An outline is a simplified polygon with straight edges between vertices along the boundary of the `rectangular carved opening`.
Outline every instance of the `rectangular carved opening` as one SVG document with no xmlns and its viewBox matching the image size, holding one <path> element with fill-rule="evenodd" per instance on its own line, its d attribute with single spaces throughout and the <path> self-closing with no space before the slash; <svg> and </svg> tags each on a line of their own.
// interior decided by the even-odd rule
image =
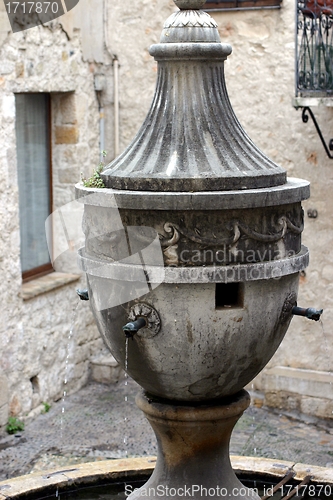
<svg viewBox="0 0 333 500">
<path fill-rule="evenodd" d="M 241 283 L 216 283 L 215 296 L 215 308 L 218 309 L 237 307 L 243 307 L 243 288 Z"/>
</svg>

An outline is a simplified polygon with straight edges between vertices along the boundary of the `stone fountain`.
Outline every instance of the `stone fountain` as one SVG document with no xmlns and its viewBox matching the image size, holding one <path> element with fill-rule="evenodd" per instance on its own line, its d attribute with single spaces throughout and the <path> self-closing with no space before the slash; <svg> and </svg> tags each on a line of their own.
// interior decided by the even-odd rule
<svg viewBox="0 0 333 500">
<path fill-rule="evenodd" d="M 309 183 L 299 179 L 287 179 L 285 171 L 267 158 L 250 140 L 236 118 L 228 98 L 224 78 L 224 62 L 231 51 L 229 44 L 221 43 L 215 21 L 201 9 L 205 0 L 174 0 L 180 10 L 170 16 L 163 27 L 160 43 L 150 47 L 150 53 L 158 62 L 158 79 L 154 98 L 148 115 L 136 137 L 126 150 L 101 173 L 106 189 L 76 187 L 77 199 L 84 203 L 85 247 L 79 251 L 79 259 L 87 277 L 90 302 L 100 332 L 115 358 L 145 390 L 138 395 L 137 403 L 152 425 L 158 441 L 158 459 L 153 475 L 145 486 L 132 494 L 130 498 L 171 496 L 252 498 L 257 496 L 238 481 L 230 465 L 229 444 L 232 429 L 251 400 L 244 388 L 270 360 L 286 333 L 296 304 L 299 274 L 308 264 L 308 250 L 300 244 L 304 218 L 301 201 L 309 197 Z"/>
</svg>

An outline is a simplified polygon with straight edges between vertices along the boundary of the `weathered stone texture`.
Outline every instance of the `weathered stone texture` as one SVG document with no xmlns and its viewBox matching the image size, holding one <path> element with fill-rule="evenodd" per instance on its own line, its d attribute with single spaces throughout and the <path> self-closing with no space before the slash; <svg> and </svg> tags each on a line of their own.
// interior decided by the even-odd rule
<svg viewBox="0 0 333 500">
<path fill-rule="evenodd" d="M 77 127 L 75 126 L 71 126 L 65 125 L 63 126 L 56 126 L 55 131 L 55 138 L 56 144 L 76 144 L 78 141 L 79 132 Z"/>
<path fill-rule="evenodd" d="M 20 245 L 15 126 L 15 92 L 51 92 L 52 124 L 53 201 L 55 209 L 72 200 L 74 191 L 73 184 L 79 180 L 81 171 L 90 176 L 93 168 L 99 161 L 99 120 L 98 105 L 94 89 L 94 67 L 83 60 L 79 31 L 77 29 L 70 40 L 57 21 L 47 25 L 3 37 L 2 8 L 0 14 L 0 41 L 5 40 L 0 49 L 0 107 L 1 111 L 0 130 L 0 174 L 2 181 L 0 185 L 0 260 L 2 301 L 5 305 L 0 326 L 0 372 L 5 374 L 8 381 L 8 391 L 0 390 L 0 426 L 5 424 L 9 415 L 25 416 L 43 402 L 61 398 L 65 387 L 67 392 L 73 392 L 84 385 L 88 378 L 90 357 L 103 350 L 103 345 L 94 323 L 87 303 L 78 303 L 75 287 L 85 288 L 85 280 L 64 284 L 59 288 L 52 287 L 27 297 L 22 292 L 20 261 Z"/>
<path fill-rule="evenodd" d="M 111 356 L 102 355 L 91 359 L 91 379 L 96 382 L 108 384 L 112 383 L 116 383 L 124 377 L 124 373 L 117 361 Z"/>
<path fill-rule="evenodd" d="M 247 12 L 232 15 L 220 14 L 215 16 L 219 23 L 222 37 L 233 45 L 233 52 L 226 65 L 226 76 L 230 97 L 236 113 L 242 124 L 256 144 L 275 161 L 287 169 L 289 176 L 307 178 L 311 183 L 311 198 L 304 203 L 305 215 L 309 208 L 317 208 L 319 215 L 317 219 L 305 218 L 305 229 L 302 242 L 310 248 L 310 265 L 301 281 L 298 301 L 300 306 L 307 307 L 311 306 L 324 309 L 323 326 L 301 318 L 294 318 L 285 338 L 276 354 L 269 364 L 270 367 L 281 366 L 329 372 L 333 370 L 333 352 L 332 347 L 333 335 L 331 310 L 333 303 L 329 268 L 332 261 L 331 213 L 333 208 L 332 189 L 332 177 L 328 174 L 332 163 L 326 156 L 312 123 L 303 124 L 300 111 L 295 111 L 290 102 L 294 94 L 294 3 L 286 0 L 280 10 L 259 13 Z M 324 132 L 332 129 L 333 113 L 332 108 L 316 108 L 315 112 Z M 325 385 L 321 397 L 331 397 L 331 386 Z M 324 415 L 331 418 L 331 411 Z M 314 413 L 315 402 L 310 413 Z M 306 396 L 300 396 L 301 403 Z M 279 390 L 287 390 L 286 385 Z"/>
<path fill-rule="evenodd" d="M 3 374 L 2 374 L 0 370 L 0 426 L 4 426 L 7 422 L 8 418 L 9 404 L 9 399 L 8 382 L 7 377 Z"/>
<path fill-rule="evenodd" d="M 108 30 L 108 38 L 110 47 L 119 60 L 120 105 L 121 109 L 120 132 L 120 141 L 121 151 L 126 147 L 138 130 L 143 121 L 150 106 L 156 81 L 156 63 L 148 51 L 150 45 L 159 41 L 163 23 L 169 15 L 177 9 L 172 0 L 142 0 L 137 3 L 126 1 L 107 2 L 107 6 L 109 23 L 112 28 Z"/>
<path fill-rule="evenodd" d="M 66 367 L 67 347 L 69 343 L 68 372 L 75 378 L 68 380 L 68 390 L 74 390 L 87 380 L 88 364 L 83 357 L 93 355 L 104 349 L 86 303 L 80 304 L 74 332 L 69 342 L 68 338 L 76 300 L 75 286 L 68 285 L 26 301 L 21 297 L 21 282 L 15 130 L 15 92 L 51 92 L 53 131 L 53 200 L 55 209 L 74 199 L 74 182 L 80 178 L 80 171 L 87 178 L 99 161 L 99 123 L 98 104 L 94 88 L 94 73 L 104 73 L 107 81 L 102 95 L 105 117 L 107 159 L 113 159 L 113 136 L 114 82 L 111 62 L 114 54 L 119 60 L 120 126 L 121 151 L 129 143 L 143 122 L 152 100 L 156 77 L 156 63 L 148 53 L 149 45 L 158 42 L 163 22 L 176 8 L 171 0 L 142 0 L 136 3 L 128 0 L 115 0 L 107 3 L 105 21 L 108 25 L 103 27 L 103 12 L 94 10 L 94 25 L 97 29 L 91 27 L 87 5 L 94 9 L 94 2 L 83 2 L 60 20 L 12 36 L 2 1 L 0 5 L 0 142 L 0 251 L 1 297 L 4 305 L 0 327 L 0 368 L 8 377 L 10 406 L 13 412 L 28 413 L 41 402 L 62 397 Z M 311 262 L 300 284 L 299 306 L 324 307 L 324 327 L 301 318 L 294 318 L 285 339 L 269 366 L 282 366 L 328 372 L 333 372 L 333 282 L 333 237 L 330 228 L 333 209 L 332 184 L 332 162 L 327 159 L 311 122 L 303 125 L 300 111 L 296 112 L 290 103 L 294 93 L 294 1 L 284 0 L 280 10 L 265 10 L 212 13 L 218 23 L 222 41 L 233 44 L 233 52 L 226 62 L 227 87 L 236 115 L 255 143 L 276 162 L 286 168 L 289 176 L 302 177 L 311 181 L 312 197 L 304 205 L 306 214 L 309 208 L 318 209 L 318 219 L 305 218 L 304 242 L 311 251 Z M 330 410 L 324 399 L 303 394 L 300 403 L 301 411 L 318 412 L 327 417 Z M 322 107 L 315 112 L 327 138 L 333 124 L 333 109 Z M 71 127 L 73 142 L 56 139 L 55 128 Z M 39 393 L 33 394 L 31 377 L 39 377 Z M 258 390 L 264 390 L 260 376 L 255 383 Z M 79 286 L 86 286 L 83 279 Z"/>
<path fill-rule="evenodd" d="M 326 371 L 310 370 L 280 366 L 276 366 L 267 369 L 259 375 L 253 383 L 253 388 L 262 390 L 264 394 L 264 405 L 302 413 L 315 416 L 320 418 L 333 419 L 333 396 L 332 392 L 333 374 Z"/>
<path fill-rule="evenodd" d="M 311 262 L 300 285 L 299 306 L 324 308 L 323 326 L 299 317 L 293 319 L 286 337 L 269 366 L 285 366 L 328 372 L 333 372 L 333 319 L 332 247 L 331 216 L 333 209 L 331 162 L 326 156 L 312 123 L 304 124 L 301 119 L 301 112 L 294 109 L 290 101 L 294 95 L 295 23 L 295 6 L 293 0 L 284 0 L 281 9 L 237 12 L 217 12 L 211 13 L 218 23 L 222 42 L 232 43 L 233 52 L 226 62 L 226 79 L 229 95 L 237 117 L 255 143 L 272 159 L 286 169 L 289 176 L 305 178 L 311 182 L 311 198 L 304 203 L 305 215 L 309 208 L 317 208 L 319 216 L 315 219 L 305 218 L 304 244 L 310 248 Z M 148 53 L 149 44 L 158 42 L 162 24 L 167 16 L 173 12 L 174 4 L 165 0 L 157 0 L 152 2 L 147 0 L 136 4 L 122 1 L 109 4 L 109 18 L 117 30 L 109 30 L 109 41 L 118 57 L 120 67 L 121 149 L 128 145 L 145 118 L 153 95 L 156 75 L 156 64 Z M 333 125 L 333 109 L 327 107 L 315 108 L 318 120 L 327 136 Z M 259 380 L 256 385 L 263 390 Z M 308 403 L 302 407 L 311 408 Z"/>
</svg>

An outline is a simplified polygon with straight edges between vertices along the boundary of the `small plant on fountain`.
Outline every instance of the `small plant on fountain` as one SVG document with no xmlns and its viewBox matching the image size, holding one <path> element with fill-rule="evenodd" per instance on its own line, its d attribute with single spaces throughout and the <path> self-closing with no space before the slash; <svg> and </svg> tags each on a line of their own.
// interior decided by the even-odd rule
<svg viewBox="0 0 333 500">
<path fill-rule="evenodd" d="M 100 174 L 103 170 L 105 166 L 104 158 L 106 157 L 107 152 L 103 150 L 101 153 L 103 160 L 101 160 L 97 168 L 93 170 L 93 173 L 91 177 L 87 179 L 84 177 L 82 173 L 81 174 L 81 179 L 84 186 L 84 187 L 93 188 L 104 188 L 106 187 L 102 178 L 101 178 Z"/>
</svg>

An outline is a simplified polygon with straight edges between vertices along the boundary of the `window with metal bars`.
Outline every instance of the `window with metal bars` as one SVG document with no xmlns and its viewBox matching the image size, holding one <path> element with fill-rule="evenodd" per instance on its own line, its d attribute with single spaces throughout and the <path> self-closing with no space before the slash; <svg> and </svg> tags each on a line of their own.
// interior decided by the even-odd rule
<svg viewBox="0 0 333 500">
<path fill-rule="evenodd" d="M 280 8 L 282 0 L 213 0 L 208 0 L 204 6 L 204 10 L 217 10 L 242 10 L 255 9 L 276 8 Z"/>
<path fill-rule="evenodd" d="M 296 96 L 305 97 L 333 97 L 333 0 L 299 0 L 297 3 L 297 29 L 296 52 Z"/>
</svg>

